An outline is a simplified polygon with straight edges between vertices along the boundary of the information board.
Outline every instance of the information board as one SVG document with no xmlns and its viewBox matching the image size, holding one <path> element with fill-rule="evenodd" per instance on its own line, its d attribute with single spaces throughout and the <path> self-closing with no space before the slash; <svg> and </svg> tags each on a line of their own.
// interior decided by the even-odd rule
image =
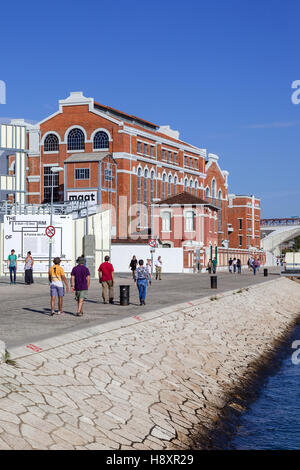
<svg viewBox="0 0 300 470">
<path fill-rule="evenodd" d="M 46 234 L 46 227 L 50 225 L 50 214 L 45 215 L 8 215 L 4 216 L 4 259 L 5 261 L 13 248 L 17 256 L 18 261 L 24 261 L 28 251 L 31 251 L 31 254 L 35 260 L 45 261 L 49 255 L 49 239 Z M 51 238 L 52 242 L 52 257 L 59 256 L 63 261 L 72 260 L 72 220 L 71 216 L 65 215 L 53 215 L 52 225 L 55 229 L 55 235 Z M 38 263 L 36 263 L 35 272 L 38 268 Z"/>
</svg>

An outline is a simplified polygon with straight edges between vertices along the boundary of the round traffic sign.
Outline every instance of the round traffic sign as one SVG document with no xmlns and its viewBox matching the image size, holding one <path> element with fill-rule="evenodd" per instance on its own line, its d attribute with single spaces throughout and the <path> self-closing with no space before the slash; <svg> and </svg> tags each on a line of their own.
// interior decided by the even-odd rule
<svg viewBox="0 0 300 470">
<path fill-rule="evenodd" d="M 150 239 L 152 240 L 149 240 L 148 244 L 153 248 L 157 247 L 156 246 L 156 240 L 154 239 Z"/>
<path fill-rule="evenodd" d="M 48 237 L 51 238 L 55 235 L 55 226 L 54 228 L 51 224 L 50 226 L 47 226 L 45 232 Z"/>
</svg>

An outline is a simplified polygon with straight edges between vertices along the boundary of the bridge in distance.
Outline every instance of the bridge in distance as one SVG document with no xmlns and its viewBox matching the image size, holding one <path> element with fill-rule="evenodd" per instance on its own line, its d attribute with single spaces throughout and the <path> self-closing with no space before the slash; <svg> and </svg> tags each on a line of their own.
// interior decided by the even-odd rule
<svg viewBox="0 0 300 470">
<path fill-rule="evenodd" d="M 261 219 L 261 247 L 265 250 L 272 253 L 276 256 L 280 256 L 280 245 L 300 235 L 300 217 L 296 217 L 284 218 L 277 218 Z"/>
</svg>

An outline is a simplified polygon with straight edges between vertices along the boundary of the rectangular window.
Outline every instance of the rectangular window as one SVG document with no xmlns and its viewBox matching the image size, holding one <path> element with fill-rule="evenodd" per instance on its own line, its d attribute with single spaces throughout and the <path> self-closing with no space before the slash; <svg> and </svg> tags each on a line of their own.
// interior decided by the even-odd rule
<svg viewBox="0 0 300 470">
<path fill-rule="evenodd" d="M 239 246 L 242 246 L 242 236 L 239 236 Z"/>
<path fill-rule="evenodd" d="M 175 153 L 173 154 L 174 164 L 178 163 L 177 162 L 177 153 Z"/>
<path fill-rule="evenodd" d="M 162 160 L 165 160 L 165 150 L 162 149 Z"/>
<path fill-rule="evenodd" d="M 51 202 L 51 188 L 53 185 L 53 201 L 56 202 L 59 200 L 58 190 L 59 182 L 59 177 L 58 173 L 55 173 L 51 172 L 51 167 L 44 167 L 44 203 L 48 203 Z"/>
<path fill-rule="evenodd" d="M 141 153 L 141 142 L 138 141 L 137 144 L 137 153 Z"/>
<path fill-rule="evenodd" d="M 151 145 L 150 148 L 150 156 L 153 157 L 154 155 L 154 146 Z"/>
<path fill-rule="evenodd" d="M 169 150 L 168 155 L 168 162 L 171 163 L 172 155 L 172 154 Z"/>
<path fill-rule="evenodd" d="M 171 214 L 169 213 L 163 213 L 162 218 L 162 231 L 170 231 L 171 227 Z"/>
<path fill-rule="evenodd" d="M 239 219 L 239 230 L 242 230 L 242 219 Z"/>
<path fill-rule="evenodd" d="M 194 231 L 195 229 L 195 216 L 194 212 L 190 211 L 189 211 L 185 213 L 185 231 Z"/>
<path fill-rule="evenodd" d="M 90 178 L 90 172 L 89 168 L 79 168 L 75 169 L 75 179 L 78 180 L 85 180 Z"/>
<path fill-rule="evenodd" d="M 187 158 L 185 155 L 184 160 L 184 166 L 187 166 Z"/>
<path fill-rule="evenodd" d="M 144 155 L 147 155 L 148 153 L 148 145 L 146 144 L 144 144 Z"/>
</svg>

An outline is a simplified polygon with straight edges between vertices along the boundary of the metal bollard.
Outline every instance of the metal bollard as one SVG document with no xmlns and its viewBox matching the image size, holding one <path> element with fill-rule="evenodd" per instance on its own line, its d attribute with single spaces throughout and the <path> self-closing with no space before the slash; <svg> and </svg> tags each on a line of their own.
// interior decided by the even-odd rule
<svg viewBox="0 0 300 470">
<path fill-rule="evenodd" d="M 211 283 L 211 288 L 215 288 L 216 290 L 217 286 L 217 277 L 216 275 L 212 275 L 211 277 L 210 275 Z"/>
<path fill-rule="evenodd" d="M 120 305 L 124 306 L 129 305 L 129 297 L 130 285 L 120 285 Z"/>
<path fill-rule="evenodd" d="M 267 277 L 268 275 L 268 269 L 266 268 L 264 268 L 264 277 Z"/>
</svg>

